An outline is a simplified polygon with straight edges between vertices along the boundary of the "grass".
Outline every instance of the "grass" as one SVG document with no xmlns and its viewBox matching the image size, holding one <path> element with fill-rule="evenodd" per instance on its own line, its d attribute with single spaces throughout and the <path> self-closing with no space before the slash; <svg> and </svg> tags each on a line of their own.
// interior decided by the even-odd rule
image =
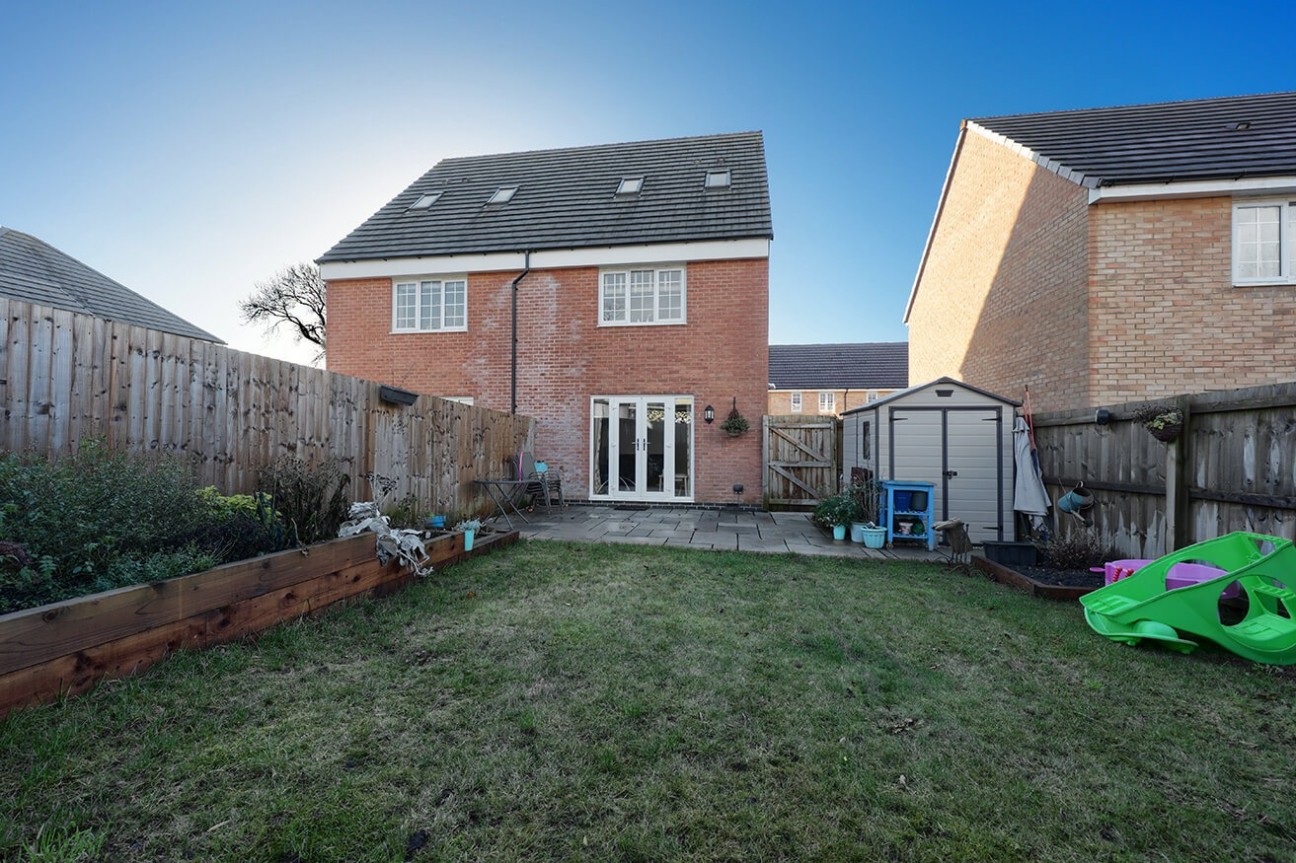
<svg viewBox="0 0 1296 863">
<path fill-rule="evenodd" d="M 1049 603 L 923 564 L 535 542 L 521 544 L 440 573 L 403 594 L 275 629 L 256 642 L 181 655 L 146 674 L 63 704 L 19 713 L 0 724 L 0 858 L 23 860 L 384 861 L 519 860 L 1286 861 L 1296 859 L 1296 763 L 1295 674 L 1206 652 L 1190 657 L 1114 645 L 1089 632 L 1077 606 Z"/>
</svg>

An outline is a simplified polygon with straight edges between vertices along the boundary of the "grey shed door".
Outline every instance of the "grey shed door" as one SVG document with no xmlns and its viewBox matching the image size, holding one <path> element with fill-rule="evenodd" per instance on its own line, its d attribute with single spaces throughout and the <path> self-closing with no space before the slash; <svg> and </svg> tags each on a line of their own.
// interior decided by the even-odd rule
<svg viewBox="0 0 1296 863">
<path fill-rule="evenodd" d="M 934 513 L 937 520 L 956 518 L 964 520 L 973 543 L 1003 539 L 1006 508 L 1011 505 L 1003 499 L 1003 471 L 1007 469 L 1002 448 L 1002 411 L 997 407 L 941 408 L 895 408 L 891 409 L 891 478 L 931 482 L 935 487 Z"/>
</svg>

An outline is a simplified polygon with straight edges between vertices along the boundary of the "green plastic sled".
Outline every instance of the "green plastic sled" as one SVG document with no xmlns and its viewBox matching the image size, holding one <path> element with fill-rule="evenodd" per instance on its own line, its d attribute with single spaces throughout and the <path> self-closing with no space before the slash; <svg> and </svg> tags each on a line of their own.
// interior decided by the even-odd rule
<svg viewBox="0 0 1296 863">
<path fill-rule="evenodd" d="M 1296 592 L 1286 586 L 1296 584 L 1296 547 L 1287 539 L 1246 532 L 1235 532 L 1226 536 L 1196 544 L 1158 559 L 1124 579 L 1081 597 L 1086 620 L 1095 631 L 1113 640 L 1134 646 L 1147 639 L 1185 653 L 1193 651 L 1204 638 L 1238 655 L 1257 662 L 1282 665 L 1296 664 Z M 1198 584 L 1167 591 L 1165 578 L 1172 566 L 1183 561 L 1205 563 L 1225 571 L 1225 575 Z M 1220 622 L 1219 605 L 1221 593 L 1236 581 L 1248 600 L 1245 617 L 1231 626 Z"/>
</svg>

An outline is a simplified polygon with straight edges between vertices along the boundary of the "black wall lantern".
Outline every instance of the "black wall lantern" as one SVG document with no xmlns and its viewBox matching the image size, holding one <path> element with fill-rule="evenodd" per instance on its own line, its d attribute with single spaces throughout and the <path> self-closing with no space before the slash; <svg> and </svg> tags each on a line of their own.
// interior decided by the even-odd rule
<svg viewBox="0 0 1296 863">
<path fill-rule="evenodd" d="M 709 424 L 713 423 L 715 416 L 715 410 L 713 406 L 708 404 L 704 409 L 703 416 L 705 423 Z"/>
</svg>

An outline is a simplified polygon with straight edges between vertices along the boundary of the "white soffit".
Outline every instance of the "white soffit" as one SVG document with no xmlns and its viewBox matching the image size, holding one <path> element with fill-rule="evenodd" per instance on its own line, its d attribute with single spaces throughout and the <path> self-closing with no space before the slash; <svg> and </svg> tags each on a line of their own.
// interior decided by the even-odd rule
<svg viewBox="0 0 1296 863">
<path fill-rule="evenodd" d="M 1296 192 L 1296 176 L 1236 179 L 1204 180 L 1134 184 L 1095 188 L 1089 190 L 1089 204 L 1101 201 L 1128 201 L 1229 196 L 1274 195 Z"/>
<path fill-rule="evenodd" d="M 741 259 L 768 258 L 770 241 L 766 239 L 729 240 L 560 250 L 543 250 L 530 253 L 531 269 L 543 269 Z M 343 262 L 326 262 L 320 266 L 321 277 L 327 280 L 338 279 L 419 275 L 439 273 L 463 273 L 520 270 L 526 265 L 525 255 L 520 252 L 436 256 Z"/>
</svg>

